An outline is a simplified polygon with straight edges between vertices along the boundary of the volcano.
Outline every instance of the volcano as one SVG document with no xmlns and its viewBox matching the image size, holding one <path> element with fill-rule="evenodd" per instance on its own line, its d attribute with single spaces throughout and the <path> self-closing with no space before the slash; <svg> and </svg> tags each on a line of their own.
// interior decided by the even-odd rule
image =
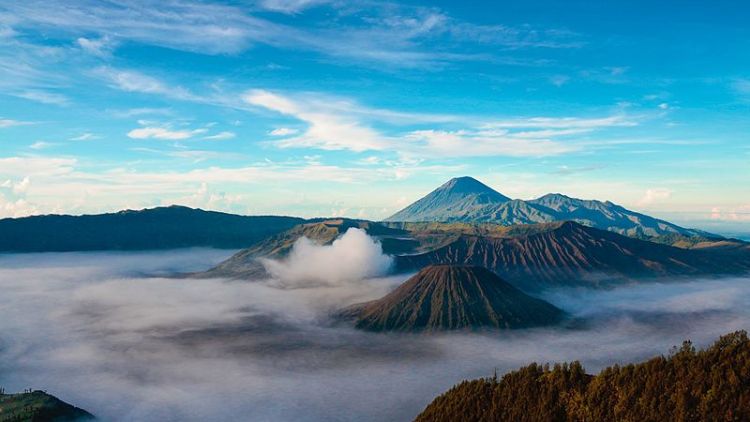
<svg viewBox="0 0 750 422">
<path fill-rule="evenodd" d="M 435 265 L 424 268 L 393 291 L 381 299 L 352 306 L 342 311 L 341 316 L 354 319 L 356 328 L 372 331 L 395 331 L 408 332 L 454 330 L 470 330 L 484 328 L 509 329 L 547 325 L 559 322 L 565 313 L 549 303 L 525 294 L 483 267 L 459 265 Z"/>
</svg>

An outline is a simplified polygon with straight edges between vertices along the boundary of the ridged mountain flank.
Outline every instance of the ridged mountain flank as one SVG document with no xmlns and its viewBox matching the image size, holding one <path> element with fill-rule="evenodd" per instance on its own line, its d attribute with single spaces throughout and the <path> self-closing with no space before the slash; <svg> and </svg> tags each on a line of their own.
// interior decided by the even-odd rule
<svg viewBox="0 0 750 422">
<path fill-rule="evenodd" d="M 527 233 L 512 237 L 496 237 L 461 235 L 455 240 L 432 251 L 419 254 L 397 256 L 396 269 L 406 272 L 437 264 L 476 265 L 488 268 L 515 286 L 525 291 L 537 291 L 553 287 L 570 286 L 583 286 L 596 287 L 631 281 L 641 278 L 726 274 L 741 274 L 750 270 L 750 254 L 742 253 L 730 254 L 709 250 L 683 249 L 628 237 L 572 222 L 557 222 L 524 226 Z"/>
<path fill-rule="evenodd" d="M 372 331 L 393 331 L 408 332 L 454 330 L 471 330 L 483 328 L 508 329 L 547 325 L 559 322 L 564 316 L 564 312 L 545 301 L 527 295 L 501 279 L 494 273 L 482 267 L 462 265 L 435 265 L 424 268 L 393 291 L 381 299 L 352 306 L 341 312 L 342 317 L 354 319 L 356 328 Z"/>
<path fill-rule="evenodd" d="M 429 221 L 448 221 L 470 219 L 479 211 L 488 207 L 497 206 L 506 202 L 510 199 L 475 179 L 466 176 L 452 179 L 412 204 L 387 219 L 387 221 L 402 221 L 406 222 Z"/>
</svg>

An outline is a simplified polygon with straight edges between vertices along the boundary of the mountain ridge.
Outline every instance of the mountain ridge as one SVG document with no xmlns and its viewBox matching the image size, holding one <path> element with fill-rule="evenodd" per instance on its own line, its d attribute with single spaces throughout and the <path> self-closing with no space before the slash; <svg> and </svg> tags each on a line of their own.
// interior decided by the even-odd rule
<svg viewBox="0 0 750 422">
<path fill-rule="evenodd" d="M 459 221 L 480 223 L 491 222 L 507 225 L 520 224 L 530 224 L 570 220 L 576 221 L 582 224 L 635 237 L 652 237 L 676 234 L 689 237 L 707 237 L 719 239 L 723 237 L 699 230 L 685 228 L 669 222 L 627 209 L 610 201 L 588 200 L 575 198 L 559 193 L 551 193 L 532 200 L 510 199 L 473 178 L 466 176 L 460 178 L 462 183 L 469 184 L 468 178 L 492 192 L 485 194 L 505 198 L 503 201 L 475 202 L 472 195 L 461 196 L 459 191 L 453 191 L 453 195 L 439 195 L 445 188 L 453 185 L 457 179 L 451 179 L 433 192 L 418 200 L 384 220 L 388 222 L 455 222 Z"/>
<path fill-rule="evenodd" d="M 194 247 L 240 248 L 306 221 L 302 218 L 281 216 L 244 216 L 175 205 L 137 210 L 127 210 L 111 213 L 88 215 L 46 215 L 0 219 L 0 252 L 54 252 L 104 250 L 140 250 Z"/>
<path fill-rule="evenodd" d="M 570 221 L 521 226 L 526 231 L 512 237 L 496 237 L 468 234 L 461 234 L 450 242 L 428 252 L 394 257 L 396 271 L 407 272 L 437 264 L 477 265 L 485 267 L 526 293 L 554 287 L 573 286 L 603 287 L 649 278 L 728 274 L 740 274 L 750 271 L 750 251 L 740 249 L 727 251 L 706 249 L 684 249 L 633 238 L 615 233 L 586 226 Z"/>
</svg>

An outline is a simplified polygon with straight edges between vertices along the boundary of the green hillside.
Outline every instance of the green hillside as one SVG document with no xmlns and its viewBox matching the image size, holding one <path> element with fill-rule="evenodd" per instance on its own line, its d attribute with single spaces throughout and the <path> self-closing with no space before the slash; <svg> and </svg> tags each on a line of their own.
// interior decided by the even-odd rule
<svg viewBox="0 0 750 422">
<path fill-rule="evenodd" d="M 86 411 L 64 402 L 49 394 L 39 390 L 14 394 L 8 394 L 0 393 L 0 422 L 72 422 L 92 420 L 96 418 L 93 415 Z"/>
<path fill-rule="evenodd" d="M 533 364 L 503 376 L 462 382 L 437 398 L 415 419 L 419 422 L 458 421 L 474 422 L 485 421 L 605 421 L 750 421 L 750 341 L 745 330 L 724 336 L 707 349 L 698 352 L 689 341 L 666 356 L 657 357 L 642 363 L 608 367 L 595 376 L 587 375 L 580 363 L 560 364 L 554 366 Z"/>
</svg>

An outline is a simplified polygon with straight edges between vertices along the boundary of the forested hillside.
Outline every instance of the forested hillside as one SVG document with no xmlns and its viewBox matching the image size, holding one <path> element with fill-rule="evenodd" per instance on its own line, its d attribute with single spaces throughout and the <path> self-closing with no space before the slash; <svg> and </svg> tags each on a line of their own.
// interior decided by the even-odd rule
<svg viewBox="0 0 750 422">
<path fill-rule="evenodd" d="M 436 421 L 655 421 L 750 421 L 750 341 L 745 331 L 740 331 L 722 337 L 709 348 L 698 352 L 689 341 L 666 356 L 657 357 L 643 363 L 608 367 L 595 376 L 587 375 L 579 362 L 551 366 L 534 364 L 507 374 L 500 379 L 496 377 L 462 382 L 434 400 L 415 420 L 421 422 Z"/>
</svg>

